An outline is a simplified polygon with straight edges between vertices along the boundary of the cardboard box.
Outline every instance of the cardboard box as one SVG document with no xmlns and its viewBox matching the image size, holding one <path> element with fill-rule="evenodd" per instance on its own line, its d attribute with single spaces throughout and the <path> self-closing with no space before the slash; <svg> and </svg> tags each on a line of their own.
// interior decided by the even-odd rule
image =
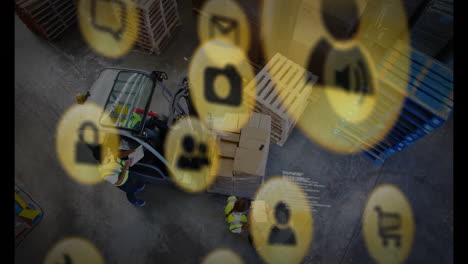
<svg viewBox="0 0 468 264">
<path fill-rule="evenodd" d="M 267 115 L 258 113 L 253 113 L 246 126 L 242 129 L 239 143 L 239 147 L 236 152 L 233 171 L 234 176 L 240 177 L 244 176 L 257 176 L 262 177 L 264 176 L 269 150 L 271 127 L 271 117 Z"/>
<path fill-rule="evenodd" d="M 217 193 L 229 195 L 232 195 L 233 191 L 233 167 L 234 159 L 226 158 L 219 158 L 219 165 L 215 180 L 207 189 L 208 192 L 213 193 Z"/>
<path fill-rule="evenodd" d="M 271 121 L 271 117 L 266 115 L 262 115 L 262 117 L 257 120 L 254 120 L 254 122 L 249 122 L 249 126 L 244 127 L 241 132 L 241 135 L 239 143 L 239 147 L 256 150 L 267 151 L 268 153 L 267 147 L 270 141 Z"/>
<path fill-rule="evenodd" d="M 262 115 L 262 117 L 260 121 L 259 128 L 260 128 L 267 129 L 265 130 L 271 131 L 271 116 L 267 115 Z"/>
<path fill-rule="evenodd" d="M 242 129 L 242 132 L 240 138 L 249 138 L 262 141 L 268 141 L 269 139 L 270 133 L 270 129 L 259 128 L 255 127 L 246 127 Z"/>
<path fill-rule="evenodd" d="M 268 144 L 269 146 L 270 133 L 268 130 L 261 128 L 251 127 L 247 127 L 242 130 L 242 132 L 239 143 L 239 147 L 250 149 L 259 150 L 263 150 Z"/>
<path fill-rule="evenodd" d="M 241 134 L 237 133 L 222 131 L 217 131 L 215 132 L 222 141 L 232 142 L 234 143 L 238 143 L 240 140 L 240 135 Z"/>
<path fill-rule="evenodd" d="M 234 159 L 224 158 L 220 158 L 219 161 L 219 167 L 218 169 L 217 176 L 233 178 L 233 171 Z"/>
<path fill-rule="evenodd" d="M 221 157 L 234 158 L 236 153 L 237 145 L 236 143 L 227 142 L 223 141 L 219 141 L 220 155 Z"/>
<path fill-rule="evenodd" d="M 260 125 L 260 121 L 262 116 L 262 114 L 255 112 L 253 112 L 250 117 L 245 127 L 257 127 L 257 129 Z"/>
<path fill-rule="evenodd" d="M 267 143 L 266 141 L 262 141 L 253 139 L 247 138 L 244 137 L 239 143 L 239 147 L 243 148 L 248 149 L 256 150 L 265 151 Z"/>
<path fill-rule="evenodd" d="M 233 170 L 233 175 L 238 177 L 247 176 L 256 176 L 263 177 L 265 173 L 266 162 L 265 161 L 268 152 L 256 150 L 243 148 L 238 147 L 234 161 Z"/>
<path fill-rule="evenodd" d="M 226 114 L 215 116 L 217 115 L 210 116 L 206 118 L 208 122 L 208 127 L 213 130 L 218 131 L 225 131 L 235 133 L 239 133 L 242 128 L 240 121 L 244 118 L 245 114 L 229 113 L 224 113 Z"/>
<path fill-rule="evenodd" d="M 247 128 L 248 127 L 262 128 L 267 130 L 271 130 L 271 116 L 265 114 L 254 112 L 253 112 L 249 119 L 247 123 L 244 127 L 243 129 Z"/>
</svg>

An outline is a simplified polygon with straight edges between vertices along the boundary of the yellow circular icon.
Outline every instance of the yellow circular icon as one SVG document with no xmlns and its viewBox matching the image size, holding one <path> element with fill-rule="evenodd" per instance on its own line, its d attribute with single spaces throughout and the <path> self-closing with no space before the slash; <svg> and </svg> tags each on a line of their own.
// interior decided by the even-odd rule
<svg viewBox="0 0 468 264">
<path fill-rule="evenodd" d="M 217 249 L 216 250 L 212 252 L 203 259 L 202 264 L 216 264 L 220 263 L 227 264 L 242 264 L 244 263 L 240 256 L 239 256 L 232 251 L 228 249 Z"/>
<path fill-rule="evenodd" d="M 396 186 L 385 184 L 376 188 L 369 197 L 363 215 L 363 223 L 362 228 L 366 245 L 369 252 L 374 259 L 379 263 L 402 263 L 407 257 L 412 247 L 414 232 L 414 223 L 412 210 L 410 205 L 402 192 Z"/>
<path fill-rule="evenodd" d="M 347 50 L 333 49 L 330 53 L 325 63 L 324 80 L 328 85 L 324 90 L 330 104 L 337 115 L 343 119 L 350 122 L 357 123 L 366 119 L 372 112 L 375 106 L 378 90 L 377 82 L 375 78 L 374 65 L 369 65 L 372 61 L 366 53 L 357 46 Z"/>
<path fill-rule="evenodd" d="M 219 151 L 216 136 L 208 131 L 208 129 L 197 119 L 193 117 L 184 117 L 176 122 L 171 128 L 167 136 L 165 144 L 165 156 L 169 164 L 172 178 L 177 185 L 188 192 L 199 192 L 205 190 L 214 181 L 218 167 L 218 155 Z"/>
<path fill-rule="evenodd" d="M 104 259 L 101 254 L 95 246 L 90 242 L 82 238 L 75 237 L 71 237 L 62 240 L 57 243 L 48 253 L 44 260 L 43 264 L 90 264 L 88 263 L 97 264 L 103 264 L 105 263 Z"/>
<path fill-rule="evenodd" d="M 245 15 L 242 9 L 235 1 L 229 0 L 224 1 L 210 0 L 204 4 L 200 13 L 198 24 L 198 30 L 200 43 L 204 43 L 214 39 L 221 39 L 229 42 L 247 52 L 249 50 L 250 38 L 250 33 L 249 24 Z"/>
<path fill-rule="evenodd" d="M 88 184 L 96 184 L 103 180 L 98 171 L 99 160 L 103 160 L 108 150 L 116 154 L 119 148 L 120 138 L 116 128 L 111 124 L 109 119 L 101 119 L 104 113 L 104 109 L 93 103 L 87 103 L 83 105 L 74 105 L 68 109 L 58 122 L 56 133 L 56 151 L 59 159 L 63 167 L 72 178 L 81 183 Z"/>
<path fill-rule="evenodd" d="M 138 36 L 138 19 L 137 10 L 134 1 L 130 0 L 80 0 L 77 8 L 79 25 L 84 38 L 90 47 L 96 52 L 106 57 L 115 58 L 125 55 L 133 46 Z"/>
<path fill-rule="evenodd" d="M 273 0 L 264 2 L 262 16 L 262 37 L 266 58 L 272 65 L 269 70 L 272 81 L 279 84 L 285 82 L 284 77 L 290 74 L 288 68 L 290 64 L 298 65 L 294 69 L 306 70 L 312 74 L 318 76 L 318 80 L 305 77 L 290 85 L 277 85 L 277 92 L 287 112 L 305 134 L 323 147 L 339 153 L 354 153 L 371 148 L 383 138 L 393 126 L 399 114 L 405 97 L 409 66 L 409 37 L 404 8 L 400 0 L 353 1 L 341 0 L 320 1 L 308 0 L 293 0 L 289 1 Z M 402 85 L 394 85 L 383 79 L 383 67 L 397 43 L 403 47 L 398 53 L 398 75 L 394 82 Z M 301 95 L 297 98 L 304 106 L 304 112 L 289 104 L 291 85 L 302 89 Z M 294 16 L 295 22 L 283 23 Z M 276 63 L 278 57 L 287 59 Z"/>
<path fill-rule="evenodd" d="M 300 263 L 306 254 L 312 241 L 313 231 L 313 219 L 311 210 L 305 194 L 301 188 L 294 183 L 284 178 L 278 177 L 274 177 L 267 181 L 261 188 L 256 195 L 252 210 L 251 220 L 252 235 L 254 244 L 257 251 L 267 263 Z"/>
<path fill-rule="evenodd" d="M 192 99 L 202 121 L 211 129 L 238 132 L 248 120 L 255 103 L 255 94 L 251 91 L 247 91 L 246 87 L 250 81 L 254 78 L 252 69 L 247 60 L 244 53 L 238 48 L 229 42 L 222 40 L 213 40 L 201 46 L 195 53 L 192 59 L 189 70 L 189 79 Z"/>
</svg>

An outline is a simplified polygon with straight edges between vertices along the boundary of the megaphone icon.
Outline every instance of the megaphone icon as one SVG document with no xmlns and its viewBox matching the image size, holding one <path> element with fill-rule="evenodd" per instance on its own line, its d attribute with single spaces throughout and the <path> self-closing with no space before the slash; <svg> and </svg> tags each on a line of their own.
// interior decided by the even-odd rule
<svg viewBox="0 0 468 264">
<path fill-rule="evenodd" d="M 91 0 L 91 22 L 94 27 L 98 30 L 111 34 L 115 39 L 119 41 L 121 39 L 122 35 L 125 30 L 127 21 L 127 7 L 125 3 L 120 0 Z M 120 19 L 117 20 L 113 19 L 112 20 L 110 15 L 114 14 L 116 9 L 113 5 L 117 5 L 118 13 L 120 13 Z"/>
<path fill-rule="evenodd" d="M 345 90 L 349 92 L 350 88 L 349 82 L 350 84 L 349 77 L 350 67 L 348 64 L 344 69 L 340 71 L 336 71 L 335 75 L 336 83 L 339 86 Z"/>
<path fill-rule="evenodd" d="M 335 72 L 335 76 L 336 84 L 342 88 L 346 91 L 360 93 L 364 95 L 373 94 L 373 89 L 369 85 L 368 76 L 363 63 L 360 59 L 357 63 L 356 67 L 352 67 L 348 64 L 343 70 Z M 354 74 L 354 81 L 352 84 L 350 80 L 351 78 L 351 74 Z"/>
</svg>

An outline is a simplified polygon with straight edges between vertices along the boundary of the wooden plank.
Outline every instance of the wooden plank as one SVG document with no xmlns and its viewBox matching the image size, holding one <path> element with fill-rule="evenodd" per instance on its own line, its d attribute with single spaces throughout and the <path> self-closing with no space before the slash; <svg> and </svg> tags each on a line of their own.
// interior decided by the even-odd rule
<svg viewBox="0 0 468 264">
<path fill-rule="evenodd" d="M 253 92 L 255 88 L 256 100 L 256 104 L 250 106 L 254 111 L 267 114 L 271 116 L 272 120 L 271 124 L 272 130 L 271 136 L 272 142 L 282 145 L 293 130 L 295 123 L 287 113 L 286 108 L 293 111 L 303 112 L 308 102 L 311 89 L 306 89 L 312 85 L 306 83 L 305 74 L 312 80 L 312 84 L 316 82 L 318 78 L 290 60 L 278 53 L 259 71 L 259 72 L 251 82 L 246 87 L 247 92 Z M 272 80 L 271 76 L 277 76 Z"/>
<path fill-rule="evenodd" d="M 307 101 L 312 91 L 307 88 L 312 88 L 314 83 L 319 79 L 314 75 L 311 74 L 303 69 L 299 69 L 300 77 L 297 83 L 291 84 L 288 90 L 290 94 L 284 101 L 283 107 L 280 109 L 285 113 L 287 108 L 291 112 L 298 111 L 303 106 L 304 109 L 306 107 Z M 306 80 L 306 75 L 308 76 L 307 80 L 311 80 L 311 83 L 304 81 L 301 82 L 301 79 Z"/>
<path fill-rule="evenodd" d="M 257 96 L 257 97 L 262 98 L 262 102 L 263 102 L 263 98 L 267 96 L 264 96 L 271 92 L 271 88 L 274 84 L 271 80 L 270 75 L 274 75 L 280 69 L 282 65 L 285 61 L 285 57 L 281 56 L 280 57 L 272 62 L 272 66 L 266 68 L 268 66 L 265 66 L 265 71 L 262 73 L 267 77 L 264 81 L 265 83 L 269 83 L 268 86 L 264 87 L 264 85 L 260 84 L 256 87 L 258 87 L 256 92 Z"/>
<path fill-rule="evenodd" d="M 289 79 L 294 72 L 294 68 L 291 61 L 287 60 L 285 64 L 282 65 L 282 70 L 277 74 L 281 76 L 280 77 L 279 81 L 274 80 L 276 84 L 274 90 L 265 100 L 266 104 L 271 106 L 271 107 L 275 112 L 280 113 L 279 109 L 278 104 L 275 104 L 275 102 L 278 98 L 279 96 L 279 92 L 285 88 L 287 89 L 287 87 L 285 79 Z M 280 101 L 279 99 L 278 102 Z"/>
<path fill-rule="evenodd" d="M 54 21 L 53 23 L 51 19 L 51 22 L 46 26 L 44 25 L 45 30 L 51 33 L 49 34 L 51 34 L 57 29 L 54 27 L 59 26 L 63 26 L 74 17 L 75 17 L 76 11 L 76 9 L 75 8 L 71 8 L 70 10 L 69 8 L 67 15 L 66 13 L 67 18 L 65 21 L 59 17 L 52 18 L 56 20 L 52 20 Z"/>
<path fill-rule="evenodd" d="M 15 3 L 20 3 L 24 5 L 16 5 L 15 10 L 20 18 L 30 30 L 40 35 L 47 40 L 51 40 L 57 37 L 76 21 L 76 6 L 73 1 L 38 1 L 34 2 L 18 1 Z"/>
<path fill-rule="evenodd" d="M 76 16 L 72 16 L 63 22 L 68 23 L 64 25 L 62 23 L 62 27 L 57 31 L 58 28 L 50 33 L 50 34 L 52 37 L 54 39 L 60 35 L 62 33 L 68 28 L 72 25 L 72 23 L 76 22 L 77 19 Z"/>
<path fill-rule="evenodd" d="M 176 26 L 180 24 L 180 21 L 177 10 L 177 5 L 175 1 L 160 0 L 146 1 L 141 0 L 137 2 L 139 9 L 140 17 L 145 21 L 139 26 L 145 30 L 138 34 L 142 36 L 139 40 L 146 43 L 141 46 L 153 52 L 159 53 L 162 48 L 169 42 L 172 31 Z M 151 45 L 151 49 L 147 46 Z"/>
<path fill-rule="evenodd" d="M 286 95 L 290 92 L 288 88 L 298 83 L 303 76 L 301 74 L 300 70 L 296 68 L 292 68 L 294 69 L 291 69 L 290 74 L 288 78 L 287 86 L 285 87 L 280 88 L 278 92 L 281 98 L 281 100 L 279 100 L 273 104 L 272 103 L 273 107 L 278 108 L 284 107 L 284 102 L 286 98 Z"/>
</svg>

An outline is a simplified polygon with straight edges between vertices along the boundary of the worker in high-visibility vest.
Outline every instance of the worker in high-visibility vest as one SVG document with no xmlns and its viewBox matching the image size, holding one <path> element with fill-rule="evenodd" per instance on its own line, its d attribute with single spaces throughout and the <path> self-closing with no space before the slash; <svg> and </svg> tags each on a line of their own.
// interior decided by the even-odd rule
<svg viewBox="0 0 468 264">
<path fill-rule="evenodd" d="M 130 116 L 128 116 L 129 112 L 129 108 L 121 104 L 118 104 L 113 111 L 114 116 L 113 117 L 113 118 L 116 122 L 118 119 L 117 117 L 121 116 L 118 125 L 121 127 L 125 127 L 133 129 L 133 128 L 137 127 L 138 124 L 141 123 L 142 119 L 141 115 L 133 111 L 132 111 Z M 127 120 L 127 115 L 128 117 L 129 120 Z"/>
<path fill-rule="evenodd" d="M 228 229 L 233 233 L 239 234 L 243 232 L 248 229 L 249 225 L 247 216 L 247 212 L 249 209 L 251 204 L 249 199 L 243 198 L 238 199 L 234 196 L 230 196 L 227 200 L 227 204 L 224 211 L 225 213 L 225 220 L 229 225 Z"/>
<path fill-rule="evenodd" d="M 158 151 L 162 151 L 162 146 L 166 136 L 168 130 L 167 123 L 153 116 L 148 115 L 146 119 L 145 126 L 143 132 L 143 136 L 150 140 L 150 142 Z M 113 113 L 116 115 L 124 115 L 120 120 L 119 125 L 120 127 L 124 127 L 132 129 L 138 129 L 139 125 L 143 122 L 142 114 L 132 110 L 127 124 L 127 117 L 129 112 L 128 108 L 120 104 L 114 109 Z M 159 134 L 154 133 L 157 126 Z M 113 118 L 117 121 L 116 117 Z"/>
<path fill-rule="evenodd" d="M 136 193 L 144 189 L 146 184 L 140 182 L 133 176 L 131 172 L 129 174 L 129 168 L 132 163 L 132 159 L 130 158 L 125 161 L 121 159 L 127 156 L 135 151 L 135 150 L 122 151 L 116 155 L 108 146 L 102 151 L 106 151 L 101 163 L 100 163 L 98 168 L 102 178 L 126 192 L 127 198 L 133 205 L 138 206 L 143 206 L 146 201 L 136 198 Z"/>
</svg>

